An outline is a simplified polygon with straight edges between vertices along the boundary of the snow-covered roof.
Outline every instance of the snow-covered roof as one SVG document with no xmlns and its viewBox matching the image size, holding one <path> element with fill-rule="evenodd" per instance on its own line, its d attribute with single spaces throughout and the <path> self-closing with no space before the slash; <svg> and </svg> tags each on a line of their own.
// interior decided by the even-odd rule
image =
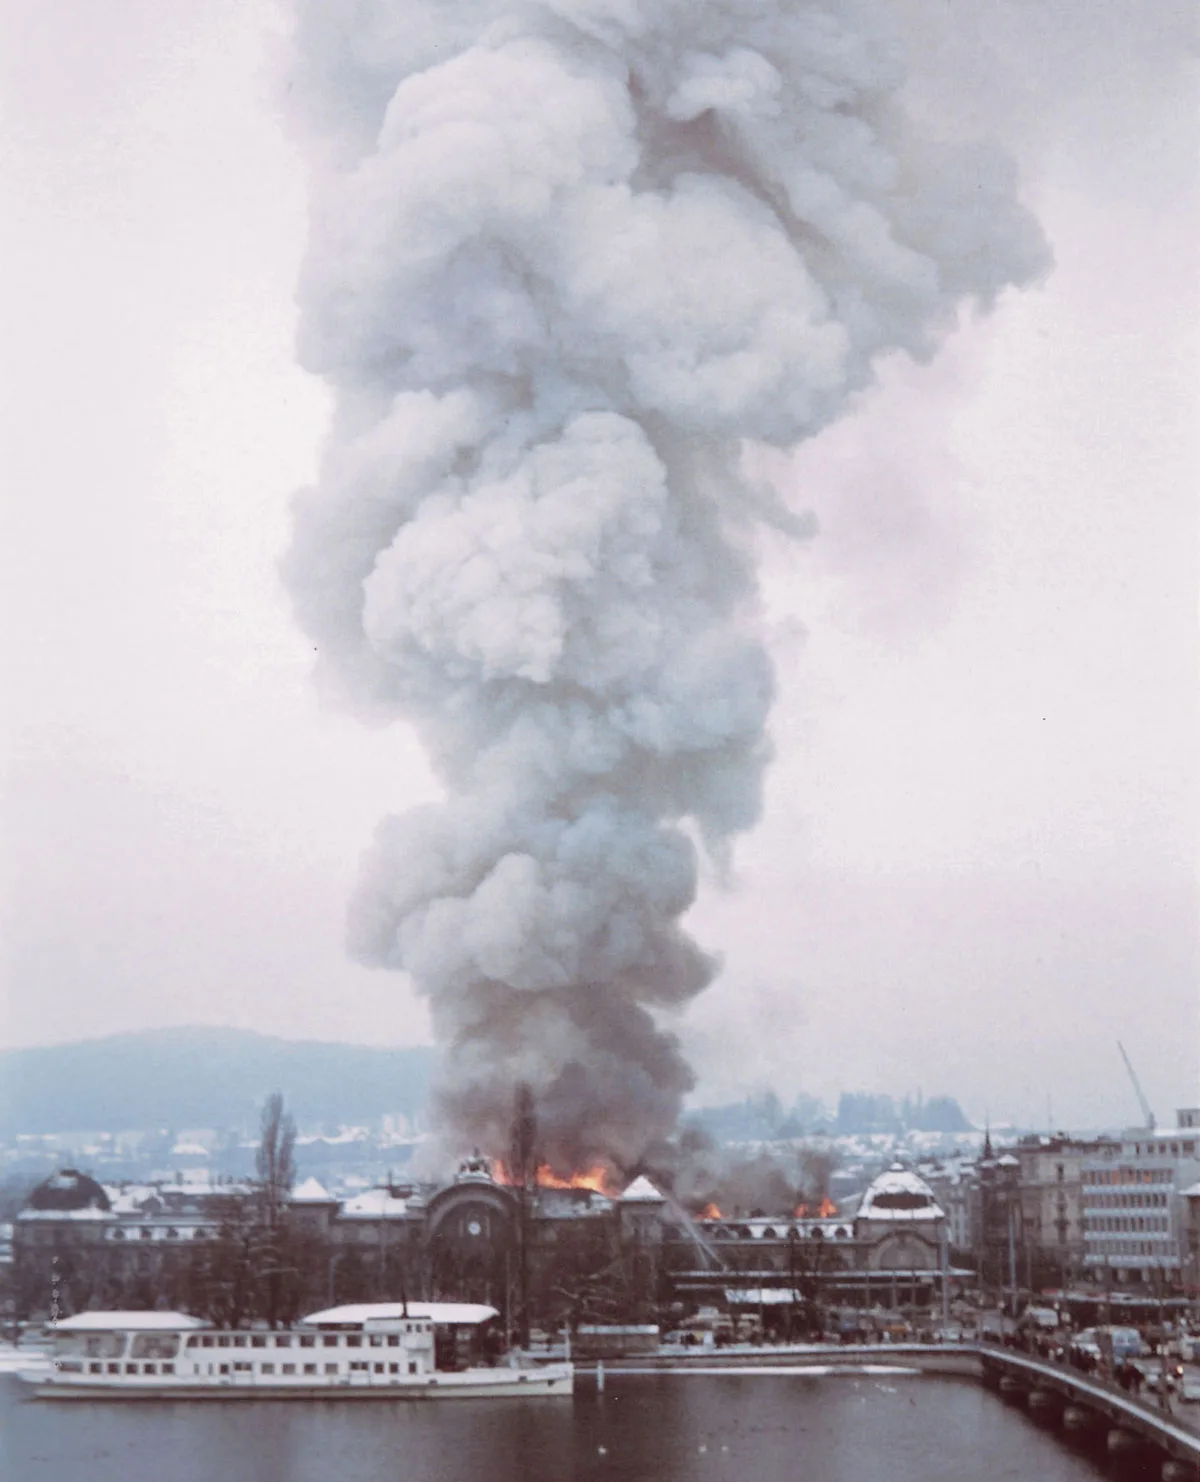
<svg viewBox="0 0 1200 1482">
<path fill-rule="evenodd" d="M 937 1203 L 929 1186 L 917 1175 L 895 1164 L 875 1179 L 865 1192 L 856 1214 L 856 1218 L 877 1221 L 926 1221 L 944 1218 L 944 1212 Z"/>
<path fill-rule="evenodd" d="M 431 1321 L 435 1324 L 479 1324 L 499 1315 L 495 1308 L 483 1304 L 410 1301 L 406 1303 L 350 1304 L 323 1310 L 303 1317 L 298 1325 L 304 1327 L 329 1327 L 348 1328 L 363 1327 L 369 1324 L 394 1322 L 405 1318 Z"/>
<path fill-rule="evenodd" d="M 290 1193 L 290 1203 L 309 1203 L 336 1202 L 333 1197 L 323 1185 L 314 1177 L 310 1176 Z"/>
<path fill-rule="evenodd" d="M 665 1202 L 662 1194 L 645 1175 L 640 1175 L 628 1186 L 620 1196 L 621 1202 Z"/>
<path fill-rule="evenodd" d="M 790 1291 L 786 1289 L 764 1288 L 738 1289 L 728 1287 L 725 1291 L 726 1302 L 732 1306 L 750 1305 L 757 1306 L 779 1305 L 804 1302 L 803 1295 L 798 1291 Z"/>
<path fill-rule="evenodd" d="M 1200 1181 L 1181 1191 L 1181 1197 L 1200 1197 Z"/>
<path fill-rule="evenodd" d="M 43 1220 L 48 1221 L 102 1221 L 111 1222 L 118 1216 L 110 1210 L 92 1207 L 77 1209 L 37 1209 L 25 1208 L 19 1212 L 17 1218 L 21 1221 Z"/>
<path fill-rule="evenodd" d="M 75 1332 L 82 1331 L 145 1330 L 155 1331 L 203 1328 L 209 1326 L 203 1319 L 175 1311 L 136 1311 L 115 1310 L 111 1311 L 87 1311 L 61 1320 L 52 1326 L 57 1331 Z"/>
<path fill-rule="evenodd" d="M 339 1218 L 360 1219 L 401 1218 L 407 1214 L 408 1198 L 394 1197 L 387 1188 L 374 1188 L 343 1202 L 339 1211 Z"/>
<path fill-rule="evenodd" d="M 113 1212 L 117 1214 L 139 1214 L 147 1201 L 156 1197 L 159 1191 L 154 1185 L 131 1185 L 114 1189 L 110 1195 Z"/>
</svg>

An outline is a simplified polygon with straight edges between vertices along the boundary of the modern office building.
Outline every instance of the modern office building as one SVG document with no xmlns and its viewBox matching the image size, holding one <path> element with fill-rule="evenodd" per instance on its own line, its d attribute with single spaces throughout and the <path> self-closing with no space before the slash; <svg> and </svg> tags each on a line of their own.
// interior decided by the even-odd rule
<svg viewBox="0 0 1200 1482">
<path fill-rule="evenodd" d="M 1086 1162 L 1082 1170 L 1081 1199 L 1085 1267 L 1097 1277 L 1116 1286 L 1136 1285 L 1169 1291 L 1182 1283 L 1188 1263 L 1188 1202 L 1184 1193 L 1200 1181 L 1200 1110 L 1191 1108 L 1178 1111 L 1175 1129 L 1131 1129 L 1124 1134 L 1116 1154 Z"/>
</svg>

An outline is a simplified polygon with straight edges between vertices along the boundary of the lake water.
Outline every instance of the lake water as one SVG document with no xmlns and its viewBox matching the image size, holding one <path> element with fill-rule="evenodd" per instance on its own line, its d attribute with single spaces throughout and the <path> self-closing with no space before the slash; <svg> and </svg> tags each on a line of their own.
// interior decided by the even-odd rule
<svg viewBox="0 0 1200 1482">
<path fill-rule="evenodd" d="M 574 1400 L 414 1402 L 53 1402 L 32 1400 L 14 1377 L 0 1375 L 0 1475 L 8 1482 L 786 1482 L 948 1482 L 963 1478 L 1021 1482 L 1095 1482 L 1107 1472 L 972 1381 L 915 1376 L 689 1375 L 610 1375 L 602 1395 L 584 1375 Z"/>
</svg>

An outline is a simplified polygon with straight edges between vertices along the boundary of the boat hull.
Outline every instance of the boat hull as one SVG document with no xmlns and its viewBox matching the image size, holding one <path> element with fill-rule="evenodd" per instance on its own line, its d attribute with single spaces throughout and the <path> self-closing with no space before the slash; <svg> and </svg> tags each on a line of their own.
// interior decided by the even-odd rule
<svg viewBox="0 0 1200 1482">
<path fill-rule="evenodd" d="M 151 1376 L 111 1382 L 47 1376 L 43 1373 L 21 1374 L 39 1399 L 200 1401 L 269 1400 L 331 1400 L 426 1401 L 448 1399 L 568 1397 L 573 1393 L 574 1370 L 568 1363 L 525 1370 L 504 1369 L 472 1369 L 372 1382 L 369 1377 L 316 1381 L 222 1379 Z"/>
</svg>

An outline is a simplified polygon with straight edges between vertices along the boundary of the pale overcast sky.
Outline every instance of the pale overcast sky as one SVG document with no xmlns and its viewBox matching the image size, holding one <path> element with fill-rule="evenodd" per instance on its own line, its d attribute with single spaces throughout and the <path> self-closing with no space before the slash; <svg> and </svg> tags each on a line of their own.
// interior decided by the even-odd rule
<svg viewBox="0 0 1200 1482">
<path fill-rule="evenodd" d="M 1197 966 L 1197 344 L 1200 307 L 1196 49 L 1191 5 L 1149 0 L 1048 8 L 1041 0 L 913 4 L 913 105 L 937 126 L 994 136 L 1009 149 L 1056 257 L 1046 281 L 962 328 L 930 368 L 891 363 L 856 413 L 770 470 L 819 515 L 817 539 L 763 552 L 780 685 L 765 821 L 739 845 L 731 884 L 708 881 L 688 925 L 726 967 L 681 1026 L 708 1100 L 757 1088 L 950 1092 L 974 1117 L 1080 1126 L 1133 1120 L 1136 1109 L 1115 1045 L 1124 1041 L 1159 1117 L 1199 1099 Z M 343 914 L 361 852 L 380 816 L 437 793 L 414 740 L 321 710 L 277 574 L 291 492 L 310 478 L 328 407 L 323 388 L 295 368 L 293 291 L 306 232 L 304 171 L 271 101 L 283 8 L 260 0 L 126 0 L 119 6 L 10 0 L 3 9 L 3 412 L 7 883 L 4 1045 L 33 1045 L 153 1026 L 205 1022 L 298 1036 L 401 1045 L 428 1040 L 426 1011 L 401 977 L 356 967 L 342 952 Z"/>
</svg>

